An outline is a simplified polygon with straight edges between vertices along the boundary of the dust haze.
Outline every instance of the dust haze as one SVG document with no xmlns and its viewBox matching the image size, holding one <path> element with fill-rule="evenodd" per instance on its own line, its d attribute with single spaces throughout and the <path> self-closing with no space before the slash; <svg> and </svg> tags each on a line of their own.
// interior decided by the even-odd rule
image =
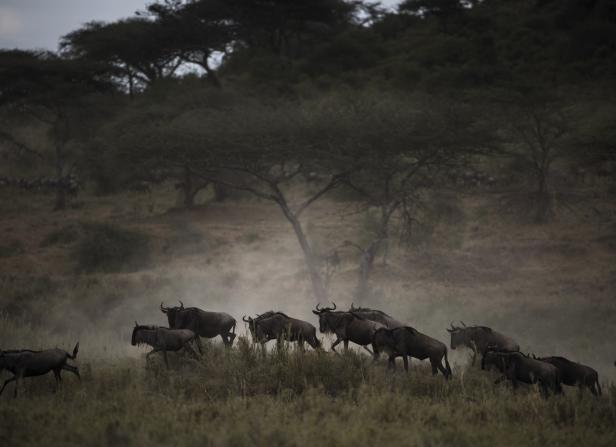
<svg viewBox="0 0 616 447">
<path fill-rule="evenodd" d="M 473 196 L 449 194 L 439 199 L 458 209 L 455 220 L 448 216 L 432 219 L 430 236 L 420 235 L 411 244 L 397 244 L 392 239 L 387 253 L 381 253 L 376 262 L 372 294 L 361 303 L 355 297 L 358 255 L 342 241 L 361 239 L 366 226 L 362 218 L 348 211 L 336 197 L 319 202 L 302 218 L 310 240 L 326 254 L 337 249 L 340 260 L 329 281 L 328 294 L 341 310 L 352 304 L 378 308 L 449 345 L 449 322 L 486 325 L 517 339 L 524 351 L 544 355 L 561 355 L 596 367 L 604 379 L 613 380 L 613 328 L 616 320 L 613 272 L 608 261 L 613 256 L 599 225 L 564 219 L 541 228 L 508 221 L 495 214 L 487 215 L 481 210 L 487 204 Z M 202 206 L 190 211 L 174 209 L 175 195 L 169 187 L 157 193 L 152 205 L 169 211 L 154 215 L 147 210 L 147 198 L 138 194 L 126 195 L 122 202 L 100 200 L 93 206 L 95 217 L 140 230 L 150 235 L 151 254 L 145 267 L 134 272 L 78 274 L 65 246 L 34 255 L 10 266 L 3 264 L 2 347 L 19 348 L 69 347 L 79 339 L 83 358 L 89 361 L 142 356 L 145 349 L 129 346 L 133 323 L 167 325 L 166 317 L 158 310 L 161 302 L 168 306 L 179 304 L 230 313 L 237 321 L 237 334 L 247 336 L 242 317 L 274 309 L 318 325 L 318 318 L 311 312 L 316 304 L 296 237 L 280 211 L 273 205 L 242 196 L 226 204 L 214 203 L 207 191 L 198 198 Z M 45 217 L 30 235 L 32 244 L 38 247 L 51 228 L 58 228 L 52 217 Z M 449 351 L 453 366 L 467 363 L 468 350 Z M 18 215 L 4 220 L 4 226 L 19 231 L 14 225 Z M 23 280 L 22 272 L 35 273 L 35 280 Z M 331 340 L 320 334 L 328 350 Z M 83 217 L 74 212 L 75 221 Z"/>
</svg>

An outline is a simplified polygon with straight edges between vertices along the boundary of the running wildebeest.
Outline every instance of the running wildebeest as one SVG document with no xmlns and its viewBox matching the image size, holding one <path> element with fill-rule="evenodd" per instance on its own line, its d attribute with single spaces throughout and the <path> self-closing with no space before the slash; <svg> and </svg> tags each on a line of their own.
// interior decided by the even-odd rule
<svg viewBox="0 0 616 447">
<path fill-rule="evenodd" d="M 38 351 L 24 349 L 20 350 L 0 351 L 0 371 L 7 369 L 15 375 L 6 380 L 0 390 L 0 395 L 9 382 L 15 381 L 15 387 L 14 396 L 17 397 L 19 381 L 23 378 L 37 376 L 46 374 L 50 371 L 53 371 L 55 378 L 55 390 L 62 380 L 61 375 L 62 370 L 68 371 L 80 377 L 78 368 L 67 363 L 68 359 L 74 360 L 78 354 L 79 342 L 74 347 L 72 355 L 65 351 L 57 348 Z"/>
<path fill-rule="evenodd" d="M 362 307 L 354 307 L 354 304 L 352 303 L 349 311 L 365 319 L 373 321 L 380 323 L 386 327 L 390 329 L 399 327 L 403 327 L 406 325 L 382 311 L 374 309 Z"/>
<path fill-rule="evenodd" d="M 488 348 L 482 357 L 481 370 L 489 369 L 493 366 L 504 375 L 494 383 L 498 383 L 506 379 L 512 382 L 514 389 L 517 388 L 519 382 L 530 384 L 538 384 L 545 398 L 551 392 L 555 394 L 562 394 L 560 370 L 552 364 L 531 358 L 519 352 L 505 352 L 494 350 Z"/>
<path fill-rule="evenodd" d="M 452 373 L 447 356 L 447 348 L 445 344 L 433 338 L 421 333 L 412 327 L 407 326 L 393 329 L 383 328 L 379 329 L 374 333 L 373 340 L 373 344 L 375 351 L 375 355 L 381 352 L 387 353 L 389 358 L 388 363 L 390 368 L 395 370 L 395 357 L 402 356 L 405 370 L 408 371 L 409 365 L 408 357 L 413 357 L 420 360 L 429 359 L 432 367 L 432 374 L 435 375 L 440 371 L 448 380 Z M 443 366 L 443 358 L 446 366 Z"/>
<path fill-rule="evenodd" d="M 207 338 L 213 338 L 220 335 L 225 345 L 231 347 L 236 336 L 235 332 L 236 320 L 229 314 L 222 312 L 213 312 L 205 311 L 195 307 L 185 308 L 180 300 L 180 307 L 164 307 L 162 302 L 160 306 L 161 311 L 167 315 L 169 328 L 176 329 L 189 329 L 199 336 Z"/>
<path fill-rule="evenodd" d="M 462 327 L 455 327 L 452 321 L 451 328 L 446 328 L 451 336 L 451 349 L 455 349 L 460 346 L 465 346 L 469 348 L 473 351 L 472 364 L 475 364 L 477 354 L 484 352 L 490 347 L 496 350 L 511 352 L 519 351 L 519 344 L 510 338 L 485 326 L 467 326 L 461 321 Z"/>
<path fill-rule="evenodd" d="M 200 353 L 202 353 L 198 337 L 192 330 L 186 329 L 173 329 L 151 325 L 140 325 L 136 322 L 132 333 L 131 342 L 132 346 L 146 344 L 154 348 L 150 352 L 146 354 L 146 359 L 156 352 L 162 351 L 167 368 L 169 367 L 167 355 L 167 351 L 177 351 L 183 348 L 197 359 L 198 357 L 194 349 L 190 346 L 190 342 L 194 341 L 197 345 Z"/>
<path fill-rule="evenodd" d="M 571 386 L 578 386 L 581 388 L 587 387 L 593 395 L 600 396 L 602 393 L 597 371 L 590 367 L 582 364 L 571 361 L 563 357 L 554 356 L 550 357 L 533 357 L 534 359 L 549 363 L 556 367 L 560 373 L 561 382 L 566 385 Z"/>
<path fill-rule="evenodd" d="M 290 317 L 282 312 L 269 311 L 254 318 L 248 317 L 242 317 L 243 321 L 248 323 L 251 334 L 254 342 L 260 343 L 263 348 L 268 341 L 276 339 L 278 344 L 282 341 L 298 342 L 299 347 L 303 349 L 304 342 L 308 343 L 313 349 L 320 349 L 320 343 L 316 336 L 316 328 L 308 322 Z"/>
<path fill-rule="evenodd" d="M 335 348 L 340 342 L 344 343 L 345 352 L 348 348 L 349 341 L 361 346 L 377 359 L 374 349 L 371 352 L 366 346 L 373 343 L 373 335 L 376 330 L 385 326 L 379 322 L 373 321 L 362 317 L 353 312 L 335 311 L 336 307 L 334 302 L 332 307 L 326 307 L 320 308 L 318 304 L 312 312 L 319 317 L 319 329 L 321 333 L 335 333 L 336 339 L 330 348 L 335 352 Z"/>
</svg>

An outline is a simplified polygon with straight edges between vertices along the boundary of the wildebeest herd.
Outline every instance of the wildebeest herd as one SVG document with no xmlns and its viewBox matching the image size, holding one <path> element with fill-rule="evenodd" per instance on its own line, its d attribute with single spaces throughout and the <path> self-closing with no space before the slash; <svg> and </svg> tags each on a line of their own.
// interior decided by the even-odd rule
<svg viewBox="0 0 616 447">
<path fill-rule="evenodd" d="M 477 355 L 481 355 L 481 370 L 497 370 L 502 375 L 495 383 L 508 379 L 516 389 L 519 383 L 537 384 L 543 396 L 562 393 L 562 384 L 588 389 L 596 396 L 602 395 L 598 374 L 593 368 L 559 357 L 539 357 L 522 354 L 518 342 L 486 326 L 466 326 L 462 321 L 460 326 L 449 325 L 450 349 L 469 348 L 472 352 L 472 364 L 475 364 Z M 371 354 L 375 363 L 383 353 L 388 357 L 388 368 L 395 370 L 395 357 L 401 357 L 407 372 L 411 358 L 430 361 L 433 376 L 441 372 L 447 380 L 453 375 L 448 361 L 446 345 L 379 310 L 352 306 L 346 311 L 337 310 L 334 302 L 333 307 L 316 306 L 313 312 L 319 318 L 319 331 L 323 334 L 331 334 L 336 337 L 331 346 L 332 353 L 342 341 L 346 351 L 350 342 L 359 345 Z M 205 311 L 195 307 L 185 307 L 180 300 L 180 306 L 166 307 L 161 302 L 160 309 L 167 317 L 168 327 L 134 324 L 131 341 L 132 346 L 146 344 L 153 348 L 145 357 L 161 351 L 168 368 L 167 352 L 184 350 L 197 359 L 202 352 L 200 337 L 211 338 L 220 336 L 225 346 L 231 348 L 235 339 L 236 320 L 227 313 Z M 58 348 L 43 351 L 23 350 L 0 351 L 0 371 L 6 369 L 14 375 L 3 383 L 0 395 L 8 383 L 15 381 L 15 397 L 20 379 L 54 372 L 57 386 L 61 379 L 61 371 L 66 370 L 79 376 L 79 369 L 66 362 L 77 358 L 78 342 L 71 354 Z M 317 328 L 309 322 L 291 317 L 282 312 L 268 311 L 255 317 L 243 317 L 254 343 L 260 344 L 264 354 L 267 341 L 276 340 L 278 347 L 284 342 L 295 342 L 302 351 L 306 343 L 316 350 L 323 350 L 321 341 L 317 337 Z"/>
</svg>

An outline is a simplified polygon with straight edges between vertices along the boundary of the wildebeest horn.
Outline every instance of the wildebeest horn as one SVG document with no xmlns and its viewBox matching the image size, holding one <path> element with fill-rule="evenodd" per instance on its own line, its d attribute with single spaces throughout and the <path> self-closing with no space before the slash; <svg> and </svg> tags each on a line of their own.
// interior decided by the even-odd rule
<svg viewBox="0 0 616 447">
<path fill-rule="evenodd" d="M 182 301 L 180 300 L 178 300 L 180 304 L 181 309 L 185 308 L 184 307 L 184 305 Z"/>
<path fill-rule="evenodd" d="M 163 313 L 167 313 L 168 312 L 168 308 L 163 306 L 163 302 L 162 301 L 160 305 L 160 309 Z"/>
<path fill-rule="evenodd" d="M 335 303 L 335 302 L 332 301 L 333 306 L 332 310 L 335 310 L 337 307 Z"/>
<path fill-rule="evenodd" d="M 467 327 L 465 323 L 462 321 L 459 322 L 463 325 L 461 326 Z"/>
<path fill-rule="evenodd" d="M 249 322 L 248 318 L 247 320 L 245 316 L 246 315 L 243 315 L 242 320 L 245 322 Z"/>
<path fill-rule="evenodd" d="M 139 326 L 137 322 L 138 321 L 135 321 L 135 325 L 136 327 Z"/>
<path fill-rule="evenodd" d="M 355 310 L 354 303 L 352 302 L 350 309 L 353 310 Z"/>
</svg>

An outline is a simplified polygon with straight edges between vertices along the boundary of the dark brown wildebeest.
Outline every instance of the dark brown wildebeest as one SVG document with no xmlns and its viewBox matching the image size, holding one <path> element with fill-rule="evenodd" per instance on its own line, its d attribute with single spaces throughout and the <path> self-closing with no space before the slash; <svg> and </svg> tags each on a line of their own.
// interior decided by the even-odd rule
<svg viewBox="0 0 616 447">
<path fill-rule="evenodd" d="M 348 351 L 348 343 L 352 342 L 361 346 L 377 359 L 379 355 L 375 355 L 374 346 L 371 352 L 366 346 L 373 344 L 373 335 L 376 330 L 385 326 L 379 322 L 373 321 L 362 317 L 353 312 L 335 311 L 336 307 L 334 302 L 332 307 L 324 307 L 320 308 L 318 304 L 313 311 L 314 314 L 319 316 L 319 329 L 321 333 L 335 333 L 336 339 L 330 348 L 335 352 L 335 348 L 340 342 L 344 343 L 345 351 Z"/>
<path fill-rule="evenodd" d="M 146 354 L 146 359 L 156 352 L 162 351 L 167 368 L 169 367 L 167 355 L 167 351 L 176 351 L 184 349 L 196 358 L 198 357 L 194 349 L 189 345 L 192 340 L 197 344 L 200 353 L 202 352 L 198 337 L 192 330 L 186 329 L 173 329 L 151 325 L 140 325 L 136 322 L 132 332 L 131 343 L 134 346 L 144 344 L 151 346 L 154 349 Z"/>
<path fill-rule="evenodd" d="M 467 326 L 461 321 L 462 327 L 455 327 L 452 321 L 451 328 L 446 328 L 451 336 L 451 349 L 455 349 L 460 346 L 464 346 L 469 348 L 473 351 L 472 364 L 475 364 L 477 354 L 485 352 L 489 347 L 495 350 L 506 352 L 514 352 L 519 351 L 519 344 L 510 338 L 488 327 L 482 326 Z"/>
<path fill-rule="evenodd" d="M 505 352 L 488 349 L 484 354 L 482 358 L 481 368 L 484 370 L 494 367 L 504 375 L 494 383 L 498 383 L 506 379 L 512 382 L 514 388 L 517 388 L 519 382 L 530 384 L 538 384 L 545 398 L 549 395 L 550 391 L 557 395 L 562 393 L 560 370 L 552 364 L 531 358 L 519 352 Z"/>
<path fill-rule="evenodd" d="M 407 326 L 401 322 L 382 311 L 374 309 L 363 307 L 354 307 L 354 304 L 352 303 L 349 311 L 365 319 L 373 321 L 380 323 L 386 327 L 390 329 Z"/>
<path fill-rule="evenodd" d="M 413 357 L 420 360 L 429 359 L 432 367 L 432 372 L 435 376 L 439 370 L 448 380 L 452 373 L 447 357 L 447 348 L 445 344 L 433 338 L 421 333 L 414 328 L 406 326 L 392 329 L 382 328 L 375 331 L 373 338 L 373 346 L 375 350 L 375 355 L 381 352 L 386 352 L 389 358 L 388 361 L 390 368 L 395 370 L 395 358 L 400 355 L 403 359 L 405 371 L 408 371 L 409 365 L 408 357 Z M 442 363 L 444 358 L 445 366 Z"/>
<path fill-rule="evenodd" d="M 271 340 L 277 340 L 278 346 L 282 341 L 297 342 L 302 350 L 305 341 L 314 349 L 320 349 L 320 343 L 316 336 L 316 328 L 308 322 L 290 317 L 282 312 L 269 311 L 254 318 L 248 317 L 243 317 L 243 321 L 248 323 L 250 332 L 255 343 L 260 343 L 264 349 L 266 343 Z"/>
<path fill-rule="evenodd" d="M 55 378 L 55 388 L 62 381 L 61 374 L 62 369 L 68 371 L 80 377 L 78 368 L 67 363 L 68 359 L 74 360 L 78 354 L 79 343 L 77 343 L 74 348 L 72 355 L 65 351 L 58 348 L 38 351 L 23 349 L 25 350 L 18 350 L 0 351 L 0 371 L 7 369 L 15 375 L 6 380 L 0 390 L 0 395 L 9 382 L 16 381 L 14 395 L 17 398 L 19 381 L 23 378 L 37 376 L 46 374 L 50 371 L 53 371 Z"/>
<path fill-rule="evenodd" d="M 532 357 L 538 360 L 549 363 L 556 367 L 559 370 L 562 383 L 569 386 L 579 386 L 581 389 L 585 387 L 589 389 L 593 395 L 600 396 L 602 393 L 597 371 L 590 367 L 582 364 L 571 361 L 563 357 L 555 356 L 549 357 Z"/>
<path fill-rule="evenodd" d="M 231 347 L 236 336 L 235 332 L 236 320 L 228 314 L 223 312 L 213 312 L 205 311 L 195 307 L 184 308 L 183 304 L 180 300 L 180 307 L 164 307 L 162 302 L 160 307 L 161 311 L 167 315 L 169 328 L 176 329 L 189 329 L 199 336 L 207 338 L 213 338 L 220 335 L 225 345 Z"/>
</svg>

